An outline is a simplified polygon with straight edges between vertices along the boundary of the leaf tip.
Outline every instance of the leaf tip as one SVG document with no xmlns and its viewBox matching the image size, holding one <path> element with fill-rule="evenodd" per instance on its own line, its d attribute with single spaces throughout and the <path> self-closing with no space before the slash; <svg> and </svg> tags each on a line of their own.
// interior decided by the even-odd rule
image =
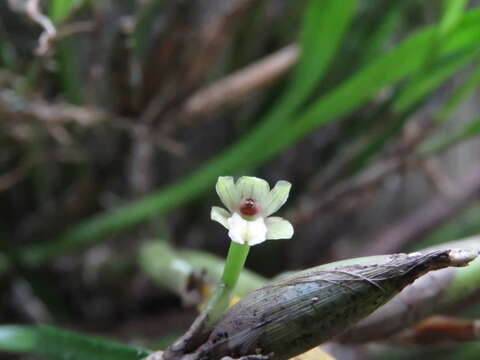
<svg viewBox="0 0 480 360">
<path fill-rule="evenodd" d="M 478 257 L 479 253 L 478 249 L 468 248 L 463 248 L 459 249 L 452 249 L 449 251 L 449 255 L 451 263 L 451 266 L 455 266 L 460 267 L 468 265 L 469 263 Z"/>
</svg>

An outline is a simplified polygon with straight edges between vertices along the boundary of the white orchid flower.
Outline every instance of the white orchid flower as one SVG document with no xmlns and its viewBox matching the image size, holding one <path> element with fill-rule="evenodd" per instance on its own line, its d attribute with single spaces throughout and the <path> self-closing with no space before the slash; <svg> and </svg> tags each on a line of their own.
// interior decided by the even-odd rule
<svg viewBox="0 0 480 360">
<path fill-rule="evenodd" d="M 239 178 L 235 185 L 233 177 L 229 176 L 218 177 L 216 191 L 227 210 L 223 208 L 214 206 L 211 211 L 211 219 L 218 222 L 229 230 L 228 234 L 232 241 L 242 244 L 246 244 L 251 246 L 259 244 L 266 240 L 283 239 L 288 239 L 293 236 L 294 230 L 290 222 L 280 217 L 269 217 L 275 212 L 286 202 L 292 184 L 286 181 L 278 181 L 272 190 L 265 180 L 255 177 L 244 176 Z"/>
</svg>

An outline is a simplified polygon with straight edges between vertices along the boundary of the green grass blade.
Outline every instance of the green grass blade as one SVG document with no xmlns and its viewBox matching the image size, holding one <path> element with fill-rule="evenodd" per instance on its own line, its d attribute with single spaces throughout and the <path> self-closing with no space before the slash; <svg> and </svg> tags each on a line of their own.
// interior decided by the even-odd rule
<svg viewBox="0 0 480 360">
<path fill-rule="evenodd" d="M 409 2 L 397 2 L 388 12 L 376 29 L 368 38 L 368 42 L 362 50 L 362 59 L 361 61 L 362 65 L 374 60 L 378 56 L 384 53 L 388 40 L 392 38 L 394 30 L 396 29 L 402 17 L 403 11 L 408 3 Z"/>
<path fill-rule="evenodd" d="M 444 0 L 444 4 L 443 15 L 439 27 L 439 35 L 441 36 L 447 33 L 453 29 L 459 22 L 462 16 L 468 1 L 469 0 Z"/>
<path fill-rule="evenodd" d="M 257 133 L 262 136 L 290 120 L 293 113 L 304 103 L 323 77 L 337 52 L 345 33 L 353 18 L 359 0 L 345 0 L 340 3 L 335 0 L 325 0 L 321 2 L 313 0 L 309 2 L 305 13 L 300 36 L 300 57 L 291 77 L 289 85 L 283 95 L 261 123 L 257 132 L 252 134 L 251 140 L 246 141 L 257 143 Z"/>
<path fill-rule="evenodd" d="M 304 102 L 307 96 L 317 85 L 327 70 L 337 52 L 340 43 L 346 30 L 351 22 L 357 6 L 357 0 L 342 0 L 344 1 L 328 0 L 320 1 L 312 0 L 309 4 L 306 10 L 305 17 L 300 37 L 300 59 L 292 77 L 291 85 L 287 93 L 287 97 L 282 103 L 291 108 L 296 108 L 290 104 L 299 105 Z"/>
<path fill-rule="evenodd" d="M 28 354 L 54 360 L 138 360 L 148 355 L 150 351 L 131 347 L 95 336 L 85 335 L 65 330 L 61 330 L 56 328 L 43 326 L 23 326 L 5 325 L 0 327 L 0 351 Z"/>
<path fill-rule="evenodd" d="M 67 38 L 59 41 L 56 47 L 56 58 L 58 62 L 58 72 L 61 84 L 63 88 L 66 99 L 70 102 L 76 104 L 81 104 L 83 101 L 82 87 L 83 89 L 82 80 L 81 68 L 72 39 Z M 52 0 L 50 4 L 49 15 L 54 24 L 58 25 L 68 19 L 77 8 L 87 3 L 89 0 Z"/>
<path fill-rule="evenodd" d="M 415 81 L 409 82 L 408 86 L 402 91 L 396 100 L 392 103 L 393 114 L 398 116 L 393 121 L 389 123 L 383 131 L 377 135 L 362 148 L 358 152 L 349 163 L 351 164 L 342 171 L 341 176 L 351 176 L 365 166 L 372 157 L 380 152 L 389 141 L 399 134 L 407 122 L 411 114 L 415 109 L 417 104 L 424 100 L 432 91 L 440 86 L 445 80 L 453 75 L 468 63 L 477 53 L 469 51 L 453 59 L 448 63 L 429 72 L 424 73 L 420 76 L 415 78 Z"/>
<path fill-rule="evenodd" d="M 414 74 L 423 68 L 424 62 L 429 53 L 428 45 L 435 33 L 436 27 L 431 28 L 418 32 L 401 44 L 394 50 L 372 63 L 312 105 L 304 114 L 299 117 L 295 125 L 284 131 L 277 137 L 278 141 L 261 154 L 265 160 L 320 126 L 324 126 L 353 110 L 364 103 L 381 89 L 404 78 L 409 75 Z M 480 37 L 480 24 L 473 20 L 478 18 L 480 13 L 475 11 L 453 32 L 446 36 L 438 53 L 440 61 L 445 61 L 445 59 L 468 49 L 472 49 Z"/>
<path fill-rule="evenodd" d="M 444 64 L 438 64 L 434 66 L 433 70 L 427 71 L 415 78 L 415 81 L 410 82 L 397 98 L 393 105 L 393 111 L 396 113 L 403 113 L 419 102 L 451 76 L 474 59 L 473 58 L 480 53 L 473 48 L 472 49 L 468 49 L 447 60 Z"/>
<path fill-rule="evenodd" d="M 83 101 L 83 83 L 80 63 L 79 59 L 75 53 L 75 46 L 71 39 L 63 39 L 57 44 L 56 51 L 56 58 L 58 62 L 58 73 L 65 97 L 70 103 L 80 105 Z"/>
<path fill-rule="evenodd" d="M 50 6 L 49 13 L 50 17 L 55 24 L 59 24 L 65 20 L 79 7 L 89 0 L 53 0 L 50 2 Z"/>
</svg>

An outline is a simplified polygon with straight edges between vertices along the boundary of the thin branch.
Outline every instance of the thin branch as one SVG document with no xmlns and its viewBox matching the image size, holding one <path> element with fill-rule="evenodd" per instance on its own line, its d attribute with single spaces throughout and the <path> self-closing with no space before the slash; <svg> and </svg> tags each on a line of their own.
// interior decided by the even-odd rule
<svg viewBox="0 0 480 360">
<path fill-rule="evenodd" d="M 13 91 L 7 90 L 0 91 L 0 114 L 6 119 L 10 118 L 18 122 L 19 120 L 28 121 L 36 121 L 45 123 L 47 125 L 57 125 L 71 122 L 83 126 L 88 127 L 93 126 L 111 119 L 110 115 L 98 109 L 89 107 L 81 107 L 63 103 L 50 103 L 40 100 L 34 100 L 24 99 L 16 95 Z"/>
<path fill-rule="evenodd" d="M 58 32 L 56 38 L 57 40 L 79 34 L 92 32 L 95 28 L 95 26 L 94 22 L 90 21 L 78 21 L 80 22 L 69 23 L 64 25 L 58 29 Z"/>
<path fill-rule="evenodd" d="M 20 163 L 16 168 L 9 172 L 0 176 L 0 192 L 4 191 L 10 188 L 22 180 L 27 176 L 29 171 L 36 162 L 36 157 L 29 157 Z"/>
<path fill-rule="evenodd" d="M 329 191 L 323 194 L 322 198 L 318 197 L 305 195 L 300 198 L 296 207 L 289 211 L 285 217 L 297 225 L 305 223 L 313 218 L 317 214 L 328 208 L 345 200 L 347 198 L 362 193 L 384 181 L 387 176 L 402 168 L 406 164 L 399 159 L 389 159 L 385 161 L 371 166 L 365 171 L 353 178 L 342 182 Z"/>
<path fill-rule="evenodd" d="M 50 19 L 45 15 L 41 12 L 40 7 L 39 0 L 28 0 L 25 9 L 26 14 L 35 22 L 43 28 L 43 31 L 39 38 L 38 45 L 36 51 L 37 55 L 43 56 L 47 55 L 52 43 L 57 36 L 57 32 L 55 27 Z"/>
<path fill-rule="evenodd" d="M 425 175 L 427 180 L 429 181 L 436 193 L 442 196 L 448 196 L 452 191 L 452 186 L 450 185 L 446 175 L 442 173 L 442 169 L 441 169 L 433 158 L 429 158 L 419 162 L 419 164 Z"/>
</svg>

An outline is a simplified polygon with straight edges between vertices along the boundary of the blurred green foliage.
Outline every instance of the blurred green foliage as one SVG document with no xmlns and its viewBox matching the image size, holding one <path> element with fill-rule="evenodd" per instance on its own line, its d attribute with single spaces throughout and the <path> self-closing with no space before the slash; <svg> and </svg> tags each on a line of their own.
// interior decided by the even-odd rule
<svg viewBox="0 0 480 360">
<path fill-rule="evenodd" d="M 480 119 L 468 113 L 463 123 L 451 125 L 455 115 L 477 90 L 480 80 L 479 60 L 480 10 L 465 0 L 426 1 L 352 0 L 299 1 L 285 5 L 269 0 L 255 2 L 232 14 L 222 8 L 222 2 L 211 1 L 208 9 L 178 1 L 85 1 L 50 0 L 44 10 L 61 35 L 51 43 L 51 53 L 44 58 L 33 55 L 41 28 L 21 10 L 0 3 L 0 117 L 1 172 L 9 176 L 0 176 L 1 229 L 6 239 L 0 258 L 0 274 L 7 279 L 23 278 L 55 319 L 72 319 L 80 313 L 78 304 L 51 305 L 52 297 L 63 301 L 63 292 L 74 298 L 75 290 L 37 285 L 47 278 L 43 270 L 61 273 L 55 265 L 83 250 L 130 238 L 134 248 L 144 235 L 173 232 L 172 238 L 178 239 L 205 226 L 214 182 L 219 175 L 256 172 L 297 181 L 295 198 L 309 197 L 319 202 L 318 193 L 330 191 L 335 185 L 368 171 L 371 165 L 388 158 L 412 123 L 424 124 L 417 117 L 430 117 L 433 130 L 408 150 L 408 155 L 428 160 L 477 138 L 480 128 Z M 299 57 L 286 79 L 245 98 L 236 111 L 222 108 L 171 134 L 165 135 L 156 127 L 183 106 L 194 92 L 298 39 Z M 64 334 L 51 329 L 0 327 L 0 349 L 57 357 L 54 353 L 42 353 L 37 341 L 55 341 Z M 158 135 L 149 164 L 151 186 L 139 198 L 129 186 L 131 164 L 145 160 L 132 155 L 144 132 Z M 422 241 L 427 245 L 478 233 L 479 207 L 473 206 L 461 214 L 452 214 L 453 220 Z M 92 356 L 95 348 L 81 345 L 83 339 L 67 336 L 57 358 L 81 359 Z M 154 122 L 143 123 L 156 100 L 148 97 L 150 79 L 164 104 Z M 102 112 L 101 120 L 85 127 L 80 114 L 91 114 L 92 109 Z M 178 158 L 167 149 L 178 144 L 190 149 L 188 158 Z M 208 63 L 197 80 L 189 82 L 189 69 L 203 63 Z M 314 254 L 316 248 L 307 248 L 314 242 L 299 230 L 299 246 Z M 215 31 L 217 25 L 222 35 L 206 45 L 201 42 Z M 197 240 L 177 240 L 178 244 L 200 247 L 205 244 Z M 131 349 L 125 348 L 125 358 L 137 358 Z M 70 266 L 86 267 L 78 258 Z M 334 233 L 344 225 L 337 219 Z M 370 232 L 385 224 L 371 224 Z M 55 118 L 53 109 L 65 111 Z M 288 258 L 288 249 L 278 257 Z M 213 53 L 214 61 L 204 54 Z"/>
</svg>

